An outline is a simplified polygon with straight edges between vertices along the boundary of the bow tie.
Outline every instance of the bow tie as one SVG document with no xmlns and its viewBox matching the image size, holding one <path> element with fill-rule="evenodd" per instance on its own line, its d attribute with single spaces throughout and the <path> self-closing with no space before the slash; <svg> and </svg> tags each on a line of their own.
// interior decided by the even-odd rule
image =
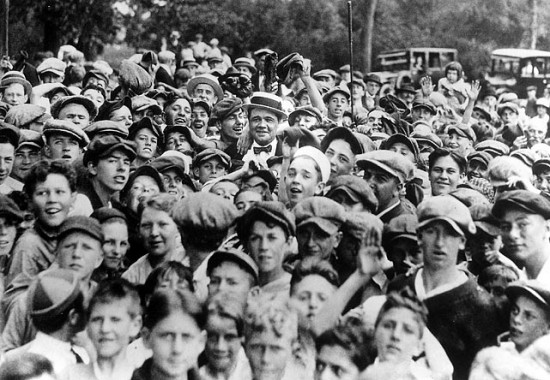
<svg viewBox="0 0 550 380">
<path fill-rule="evenodd" d="M 267 154 L 271 153 L 271 145 L 265 145 L 267 146 L 253 147 L 254 154 L 257 155 L 261 153 L 262 152 L 269 153 Z"/>
</svg>

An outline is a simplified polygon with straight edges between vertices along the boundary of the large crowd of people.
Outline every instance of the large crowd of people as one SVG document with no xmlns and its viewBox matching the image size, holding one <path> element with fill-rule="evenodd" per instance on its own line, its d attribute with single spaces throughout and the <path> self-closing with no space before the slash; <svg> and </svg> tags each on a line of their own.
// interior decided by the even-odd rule
<svg viewBox="0 0 550 380">
<path fill-rule="evenodd" d="M 297 52 L 281 58 L 267 47 L 241 57 L 230 57 L 216 39 L 182 44 L 176 31 L 160 52 L 146 51 L 110 65 L 104 61 L 86 62 L 82 53 L 67 45 L 55 55 L 37 54 L 35 62 L 2 62 L 0 84 L 0 379 L 179 380 L 232 380 L 549 379 L 550 367 L 550 90 L 529 86 L 527 99 L 483 81 L 468 81 L 459 62 L 450 62 L 437 84 L 427 72 L 414 83 L 396 83 L 390 92 L 380 93 L 383 83 L 375 73 L 317 67 Z"/>
</svg>

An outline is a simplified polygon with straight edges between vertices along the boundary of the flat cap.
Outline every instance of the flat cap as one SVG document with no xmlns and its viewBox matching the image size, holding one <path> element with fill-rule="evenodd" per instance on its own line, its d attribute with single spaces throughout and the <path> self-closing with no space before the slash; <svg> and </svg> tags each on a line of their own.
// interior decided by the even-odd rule
<svg viewBox="0 0 550 380">
<path fill-rule="evenodd" d="M 189 166 L 187 162 L 182 157 L 174 155 L 167 156 L 163 154 L 159 157 L 155 158 L 154 160 L 150 162 L 150 165 L 154 167 L 160 174 L 168 170 L 173 169 L 182 176 L 186 175 L 189 171 Z"/>
<path fill-rule="evenodd" d="M 292 159 L 305 156 L 311 158 L 316 163 L 319 168 L 321 172 L 322 182 L 327 183 L 330 177 L 330 162 L 323 152 L 316 148 L 312 146 L 303 146 L 298 149 L 295 153 Z"/>
<path fill-rule="evenodd" d="M 532 168 L 533 174 L 537 175 L 542 173 L 546 171 L 550 171 L 550 159 L 545 158 L 547 159 L 540 159 L 534 162 Z"/>
<path fill-rule="evenodd" d="M 354 237 L 355 239 L 362 240 L 367 232 L 372 230 L 376 230 L 381 235 L 383 230 L 384 225 L 380 218 L 373 214 L 362 212 L 350 212 L 346 214 L 346 220 L 342 227 L 342 231 L 347 235 Z"/>
<path fill-rule="evenodd" d="M 326 104 L 327 103 L 331 100 L 330 99 L 334 94 L 339 93 L 343 94 L 348 100 L 351 98 L 351 94 L 347 86 L 343 87 L 339 86 L 336 86 L 326 92 L 323 96 L 323 100 Z"/>
<path fill-rule="evenodd" d="M 82 216 L 69 216 L 63 223 L 60 228 L 58 236 L 59 241 L 69 234 L 75 232 L 79 232 L 84 233 L 101 242 L 103 241 L 103 234 L 101 226 L 98 220 L 90 217 Z"/>
<path fill-rule="evenodd" d="M 476 161 L 488 166 L 491 161 L 492 161 L 493 157 L 491 154 L 485 151 L 476 151 L 468 155 L 467 160 L 469 164 Z"/>
<path fill-rule="evenodd" d="M 550 290 L 542 284 L 536 280 L 526 280 L 512 283 L 506 288 L 505 293 L 511 300 L 516 298 L 521 295 L 526 296 L 538 303 L 546 312 L 550 312 Z"/>
<path fill-rule="evenodd" d="M 363 80 L 365 83 L 370 82 L 379 83 L 377 84 L 382 85 L 382 81 L 379 75 L 371 73 L 368 74 L 364 76 Z"/>
<path fill-rule="evenodd" d="M 243 109 L 243 103 L 241 99 L 236 97 L 234 98 L 227 98 L 220 101 L 213 107 L 211 113 L 209 121 L 209 125 L 214 125 L 218 122 L 221 122 L 234 113 L 242 109 Z"/>
<path fill-rule="evenodd" d="M 460 136 L 467 138 L 473 142 L 475 142 L 477 139 L 476 135 L 472 128 L 464 124 L 453 124 L 449 126 L 448 125 L 447 132 L 449 135 L 455 133 Z"/>
<path fill-rule="evenodd" d="M 16 151 L 21 148 L 26 147 L 32 147 L 36 149 L 41 149 L 44 145 L 44 141 L 40 133 L 33 130 L 21 129 L 20 132 L 19 143 L 17 147 Z"/>
<path fill-rule="evenodd" d="M 295 145 L 296 142 L 299 141 L 299 147 L 310 146 L 319 149 L 320 147 L 320 143 L 318 138 L 313 132 L 308 129 L 304 127 L 298 126 L 290 126 L 283 129 L 278 130 L 276 134 L 277 139 L 283 142 L 286 138 L 289 145 Z"/>
<path fill-rule="evenodd" d="M 384 226 L 384 230 L 383 239 L 386 244 L 398 238 L 406 238 L 417 242 L 417 237 L 418 219 L 415 214 L 402 214 L 392 219 Z"/>
<path fill-rule="evenodd" d="M 28 298 L 29 314 L 33 320 L 42 321 L 50 321 L 56 319 L 63 317 L 62 316 L 81 293 L 79 281 L 74 271 L 67 269 L 55 268 L 51 268 L 39 274 L 29 288 Z"/>
<path fill-rule="evenodd" d="M 321 150 L 324 154 L 331 143 L 335 140 L 343 140 L 349 143 L 352 151 L 355 155 L 365 153 L 364 149 L 362 145 L 355 134 L 348 128 L 344 127 L 337 127 L 330 129 L 326 135 L 321 142 Z"/>
<path fill-rule="evenodd" d="M 207 267 L 207 275 L 210 276 L 212 270 L 224 262 L 233 262 L 242 267 L 250 274 L 253 276 L 256 282 L 258 281 L 259 271 L 257 266 L 253 259 L 247 254 L 238 249 L 234 248 L 224 248 L 213 252 L 208 260 Z"/>
<path fill-rule="evenodd" d="M 492 116 L 491 115 L 485 108 L 479 106 L 475 106 L 473 110 L 476 111 L 483 116 L 483 118 L 487 120 L 487 121 L 491 121 L 492 120 Z"/>
<path fill-rule="evenodd" d="M 449 193 L 450 196 L 452 196 L 460 201 L 468 207 L 469 207 L 475 204 L 481 204 L 490 205 L 490 202 L 487 197 L 480 192 L 470 187 L 461 186 Z"/>
<path fill-rule="evenodd" d="M 404 92 L 413 93 L 411 94 L 416 94 L 416 91 L 413 85 L 411 84 L 405 83 L 403 83 L 395 89 L 396 94 Z"/>
<path fill-rule="evenodd" d="M 389 150 L 395 143 L 400 143 L 408 147 L 408 148 L 414 155 L 416 159 L 419 154 L 419 148 L 416 140 L 401 133 L 397 133 L 390 136 L 387 140 L 383 141 L 380 147 L 381 150 Z"/>
<path fill-rule="evenodd" d="M 443 146 L 441 139 L 435 134 L 430 132 L 426 133 L 425 133 L 421 131 L 415 131 L 411 133 L 410 138 L 412 138 L 416 140 L 418 144 L 427 144 L 435 149 L 438 148 L 442 148 Z"/>
<path fill-rule="evenodd" d="M 499 105 L 497 109 L 497 112 L 499 116 L 501 116 L 504 110 L 508 109 L 515 113 L 519 115 L 519 108 L 517 104 L 510 102 L 506 102 L 504 103 Z"/>
<path fill-rule="evenodd" d="M 0 195 L 0 216 L 6 217 L 13 220 L 17 222 L 23 221 L 24 217 L 22 212 L 15 202 L 12 199 L 5 195 Z"/>
<path fill-rule="evenodd" d="M 149 129 L 158 140 L 159 146 L 163 140 L 163 133 L 161 127 L 157 124 L 149 117 L 145 117 L 137 122 L 135 122 L 130 126 L 128 136 L 128 140 L 133 140 L 139 131 L 143 129 Z"/>
<path fill-rule="evenodd" d="M 240 240 L 244 243 L 247 241 L 249 234 L 254 222 L 258 220 L 267 223 L 275 223 L 281 227 L 288 236 L 295 236 L 296 232 L 295 217 L 293 213 L 286 209 L 283 203 L 276 201 L 263 201 L 255 204 L 240 217 L 237 221 L 237 226 L 236 231 Z"/>
<path fill-rule="evenodd" d="M 161 193 L 165 191 L 164 183 L 163 179 L 157 169 L 150 165 L 143 165 L 138 167 L 135 171 L 131 173 L 129 178 L 124 187 L 120 192 L 120 199 L 125 199 L 127 195 L 130 191 L 133 186 L 136 179 L 141 176 L 145 176 L 149 177 L 155 181 Z"/>
<path fill-rule="evenodd" d="M 19 128 L 21 128 L 32 122 L 45 122 L 52 117 L 46 113 L 46 109 L 40 106 L 33 104 L 22 104 L 20 105 L 11 107 L 7 113 L 4 120 L 5 122 L 13 125 Z"/>
<path fill-rule="evenodd" d="M 0 122 L 0 135 L 8 140 L 10 144 L 11 144 L 16 148 L 18 147 L 19 143 L 20 133 L 19 129 L 12 125 L 4 122 Z"/>
<path fill-rule="evenodd" d="M 82 81 L 84 88 L 88 83 L 88 81 L 92 78 L 96 78 L 102 81 L 107 85 L 109 84 L 109 79 L 107 75 L 101 71 L 96 69 L 92 69 L 87 72 L 84 77 Z"/>
<path fill-rule="evenodd" d="M 414 167 L 411 161 L 402 156 L 402 155 L 392 151 L 380 150 L 365 153 L 357 156 L 357 166 L 363 169 L 369 167 L 374 167 L 387 173 L 399 179 L 400 183 L 406 183 L 413 177 Z"/>
<path fill-rule="evenodd" d="M 338 78 L 338 75 L 334 70 L 330 69 L 324 69 L 319 71 L 318 71 L 313 74 L 312 77 L 315 79 L 323 77 L 329 77 L 335 80 L 336 79 Z"/>
<path fill-rule="evenodd" d="M 277 179 L 273 173 L 269 170 L 261 169 L 260 170 L 252 171 L 244 174 L 241 179 L 241 189 L 244 185 L 250 178 L 258 177 L 262 179 L 268 185 L 270 192 L 274 191 L 278 183 Z"/>
<path fill-rule="evenodd" d="M 508 155 L 511 149 L 505 144 L 499 141 L 493 140 L 485 140 L 475 145 L 475 151 L 485 151 L 489 153 L 494 157 L 502 156 L 504 155 Z"/>
<path fill-rule="evenodd" d="M 297 116 L 300 115 L 306 115 L 314 117 L 318 120 L 319 124 L 321 122 L 323 117 L 322 114 L 317 108 L 310 105 L 305 105 L 307 106 L 298 107 L 292 112 L 290 114 L 288 118 L 288 122 L 290 126 L 294 125 Z"/>
<path fill-rule="evenodd" d="M 59 134 L 68 135 L 76 139 L 81 147 L 84 147 L 88 145 L 89 141 L 88 137 L 81 127 L 79 127 L 69 120 L 49 119 L 45 124 L 42 132 L 47 140 L 50 136 L 54 134 Z"/>
<path fill-rule="evenodd" d="M 190 228 L 216 233 L 225 233 L 230 226 L 234 223 L 239 213 L 237 209 L 232 202 L 212 193 L 202 192 L 190 194 L 176 203 L 171 211 L 171 216 L 177 225 L 183 230 Z"/>
<path fill-rule="evenodd" d="M 216 77 L 210 74 L 202 74 L 194 77 L 189 81 L 187 85 L 187 89 L 189 96 L 193 97 L 194 89 L 200 84 L 206 84 L 211 86 L 216 96 L 218 101 L 222 100 L 224 97 L 223 91 Z"/>
<path fill-rule="evenodd" d="M 58 76 L 64 76 L 65 72 L 67 66 L 66 63 L 57 58 L 51 57 L 46 59 L 35 69 L 39 75 L 47 73 L 52 73 Z"/>
<path fill-rule="evenodd" d="M 482 231 L 492 236 L 497 236 L 501 234 L 499 222 L 497 218 L 493 215 L 491 211 L 492 205 L 488 204 L 474 204 L 468 207 L 478 231 Z"/>
<path fill-rule="evenodd" d="M 454 231 L 463 236 L 472 235 L 476 233 L 476 227 L 467 206 L 452 196 L 446 195 L 442 195 L 429 198 L 420 203 L 417 209 L 417 216 L 419 221 L 418 230 L 436 221 L 440 221 L 445 222 L 452 227 Z"/>
<path fill-rule="evenodd" d="M 526 190 L 510 190 L 512 191 L 507 191 L 497 198 L 493 207 L 492 212 L 494 216 L 500 219 L 507 213 L 505 212 L 513 208 L 518 208 L 529 214 L 536 214 L 540 215 L 546 220 L 550 219 L 550 200 L 543 196 Z"/>
<path fill-rule="evenodd" d="M 119 210 L 115 208 L 109 207 L 102 207 L 95 210 L 89 217 L 99 220 L 97 221 L 102 224 L 111 219 L 118 218 L 126 221 L 127 219 L 124 213 Z"/>
<path fill-rule="evenodd" d="M 412 104 L 412 109 L 423 108 L 427 109 L 433 116 L 437 113 L 436 109 L 434 105 L 430 100 L 426 99 L 416 99 Z"/>
<path fill-rule="evenodd" d="M 98 138 L 89 145 L 88 149 L 84 155 L 83 160 L 84 165 L 87 166 L 88 162 L 106 157 L 114 151 L 119 150 L 123 151 L 132 162 L 136 156 L 136 143 L 125 140 L 113 135 L 106 135 Z"/>
<path fill-rule="evenodd" d="M 314 224 L 326 233 L 331 235 L 338 231 L 346 220 L 346 213 L 344 207 L 338 203 L 328 198 L 313 196 L 305 199 L 299 202 L 292 210 L 296 218 L 297 229 L 309 224 Z"/>
<path fill-rule="evenodd" d="M 163 111 L 156 100 L 144 95 L 137 95 L 131 98 L 132 112 L 142 112 L 146 110 L 150 110 L 156 115 L 160 115 Z"/>
<path fill-rule="evenodd" d="M 375 212 L 378 206 L 378 201 L 371 188 L 365 180 L 354 175 L 342 175 L 335 178 L 328 193 L 325 196 L 330 199 L 339 192 L 343 192 L 349 196 L 353 201 L 362 203 L 371 213 Z"/>
<path fill-rule="evenodd" d="M 98 110 L 94 102 L 88 98 L 80 95 L 74 95 L 70 96 L 66 96 L 59 99 L 52 105 L 50 110 L 52 117 L 57 119 L 61 110 L 69 104 L 79 104 L 85 107 L 88 112 L 90 116 L 90 120 L 94 120 L 98 113 Z"/>
<path fill-rule="evenodd" d="M 111 134 L 119 137 L 124 139 L 128 138 L 129 131 L 127 127 L 121 123 L 116 122 L 109 120 L 100 120 L 94 122 L 83 128 L 83 130 L 91 141 L 97 134 Z"/>
<path fill-rule="evenodd" d="M 152 87 L 153 83 L 153 79 L 145 69 L 138 64 L 129 60 L 122 60 L 119 71 L 119 81 L 121 85 L 131 90 L 134 95 L 139 95 L 144 93 Z"/>
<path fill-rule="evenodd" d="M 534 163 L 537 159 L 537 156 L 535 152 L 531 149 L 525 148 L 521 148 L 523 149 L 514 150 L 514 151 L 510 153 L 510 157 L 513 157 L 518 159 L 527 166 L 532 167 Z"/>
<path fill-rule="evenodd" d="M 209 148 L 202 151 L 196 155 L 193 161 L 193 167 L 198 167 L 204 162 L 213 158 L 218 158 L 223 165 L 228 169 L 230 168 L 231 164 L 231 159 L 229 155 L 222 151 L 218 149 L 213 148 Z"/>
</svg>

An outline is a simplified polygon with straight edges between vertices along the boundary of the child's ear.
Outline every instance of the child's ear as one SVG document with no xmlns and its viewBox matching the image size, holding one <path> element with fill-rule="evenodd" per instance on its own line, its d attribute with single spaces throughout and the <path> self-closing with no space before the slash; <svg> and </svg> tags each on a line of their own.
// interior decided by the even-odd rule
<svg viewBox="0 0 550 380">
<path fill-rule="evenodd" d="M 92 162 L 88 162 L 88 165 L 87 165 L 89 173 L 94 176 L 98 174 L 96 164 L 95 166 Z"/>
<path fill-rule="evenodd" d="M 315 193 L 313 194 L 317 195 L 321 195 L 326 185 L 324 182 L 318 182 L 316 186 Z"/>
<path fill-rule="evenodd" d="M 136 315 L 132 320 L 130 328 L 129 334 L 132 339 L 138 336 L 139 333 L 142 328 L 142 316 L 140 315 Z"/>
</svg>

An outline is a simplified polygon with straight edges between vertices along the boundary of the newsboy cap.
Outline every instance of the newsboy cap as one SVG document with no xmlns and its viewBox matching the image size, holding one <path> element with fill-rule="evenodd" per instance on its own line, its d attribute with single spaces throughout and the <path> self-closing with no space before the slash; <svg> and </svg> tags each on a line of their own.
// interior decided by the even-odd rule
<svg viewBox="0 0 550 380">
<path fill-rule="evenodd" d="M 12 199 L 5 195 L 0 195 L 0 216 L 6 217 L 13 220 L 17 222 L 23 221 L 24 217 L 22 212 L 15 202 Z"/>
<path fill-rule="evenodd" d="M 373 167 L 383 171 L 397 178 L 402 183 L 408 182 L 413 176 L 414 167 L 411 161 L 403 157 L 402 155 L 392 151 L 380 150 L 376 151 L 368 152 L 357 156 L 357 166 L 362 169 Z"/>
<path fill-rule="evenodd" d="M 58 236 L 60 242 L 64 237 L 73 232 L 80 232 L 84 233 L 101 242 L 103 241 L 103 234 L 101 226 L 98 220 L 94 218 L 79 215 L 75 216 L 71 216 L 66 219 L 61 226 Z"/>
<path fill-rule="evenodd" d="M 274 223 L 281 227 L 287 236 L 295 236 L 296 232 L 295 217 L 293 213 L 286 209 L 283 203 L 276 201 L 263 201 L 255 204 L 240 217 L 237 221 L 237 226 L 236 231 L 241 242 L 245 243 L 247 240 L 254 222 L 259 221 L 266 223 Z"/>
<path fill-rule="evenodd" d="M 475 151 L 486 151 L 494 157 L 496 157 L 509 154 L 510 148 L 505 144 L 499 141 L 493 140 L 485 140 L 475 145 Z"/>
<path fill-rule="evenodd" d="M 362 241 L 365 235 L 369 231 L 376 230 L 381 234 L 383 230 L 384 225 L 380 218 L 376 215 L 362 212 L 351 212 L 346 214 L 346 220 L 343 225 L 342 230 L 345 234 L 353 237 L 358 240 Z"/>
<path fill-rule="evenodd" d="M 506 288 L 505 293 L 511 301 L 521 295 L 526 296 L 533 300 L 541 306 L 546 312 L 550 312 L 550 290 L 538 281 L 536 280 L 525 280 L 512 283 Z"/>
<path fill-rule="evenodd" d="M 144 93 L 152 87 L 153 83 L 153 79 L 145 69 L 138 64 L 129 60 L 122 60 L 119 71 L 119 81 L 121 85 L 131 90 L 132 95 L 139 95 Z"/>
<path fill-rule="evenodd" d="M 21 128 L 32 122 L 37 122 L 42 123 L 46 121 L 52 117 L 46 113 L 46 109 L 38 105 L 32 104 L 22 104 L 20 105 L 11 107 L 7 113 L 4 120 L 5 122 L 13 125 L 19 128 Z"/>
<path fill-rule="evenodd" d="M 193 167 L 196 168 L 200 166 L 204 162 L 213 158 L 218 158 L 224 167 L 229 170 L 231 163 L 231 159 L 229 155 L 222 151 L 218 149 L 212 148 L 207 148 L 196 155 L 193 161 Z"/>
<path fill-rule="evenodd" d="M 227 98 L 220 101 L 213 107 L 211 113 L 209 121 L 209 125 L 214 125 L 218 122 L 221 122 L 234 113 L 242 109 L 243 109 L 243 103 L 241 99 L 236 97 L 234 98 Z"/>
<path fill-rule="evenodd" d="M 85 166 L 90 162 L 106 157 L 114 151 L 119 150 L 123 151 L 131 161 L 135 159 L 136 155 L 136 143 L 122 139 L 120 137 L 112 135 L 106 135 L 98 138 L 90 144 L 83 158 L 83 162 Z"/>
<path fill-rule="evenodd" d="M 492 210 L 493 215 L 500 219 L 506 214 L 506 212 L 512 208 L 520 209 L 530 214 L 536 214 L 540 215 L 546 220 L 550 219 L 550 200 L 542 195 L 531 192 L 527 190 L 512 190 L 505 192 L 500 196 L 496 200 Z"/>
<path fill-rule="evenodd" d="M 296 218 L 297 228 L 300 228 L 309 224 L 314 224 L 323 231 L 330 235 L 334 234 L 339 230 L 346 219 L 346 213 L 344 207 L 338 203 L 328 198 L 313 196 L 305 199 L 299 202 L 292 210 Z"/>
<path fill-rule="evenodd" d="M 96 219 L 102 224 L 111 219 L 119 218 L 120 219 L 127 221 L 127 219 L 124 213 L 115 208 L 109 207 L 102 207 L 95 210 L 94 211 L 90 216 L 92 218 Z"/>
<path fill-rule="evenodd" d="M 451 133 L 455 133 L 459 136 L 464 137 L 469 139 L 470 141 L 475 142 L 477 139 L 476 135 L 472 128 L 464 124 L 452 124 L 447 128 L 447 132 L 450 136 Z"/>
<path fill-rule="evenodd" d="M 75 273 L 68 269 L 55 268 L 46 270 L 38 275 L 29 288 L 28 298 L 29 314 L 33 320 L 42 322 L 51 321 L 57 318 L 61 318 L 68 309 L 81 293 L 79 281 Z"/>
<path fill-rule="evenodd" d="M 12 125 L 7 123 L 3 122 L 0 121 L 0 136 L 3 137 L 7 139 L 9 143 L 13 145 L 15 149 L 18 147 L 19 143 L 20 133 L 19 129 Z"/>
<path fill-rule="evenodd" d="M 546 171 L 550 171 L 550 159 L 539 159 L 533 163 L 532 170 L 534 175 L 540 174 Z"/>
<path fill-rule="evenodd" d="M 172 218 L 181 230 L 188 228 L 214 233 L 220 233 L 225 234 L 227 230 L 234 222 L 238 215 L 238 211 L 232 202 L 214 194 L 205 192 L 199 192 L 190 194 L 176 203 L 170 213 Z"/>
<path fill-rule="evenodd" d="M 440 221 L 444 222 L 451 226 L 455 232 L 462 236 L 472 235 L 476 233 L 476 227 L 468 209 L 464 204 L 452 196 L 445 195 L 431 197 L 420 203 L 417 209 L 417 215 L 419 222 L 418 229 L 420 230 L 433 222 Z"/>
<path fill-rule="evenodd" d="M 47 73 L 52 73 L 58 76 L 65 76 L 65 71 L 67 66 L 66 63 L 57 58 L 51 57 L 44 60 L 36 69 L 36 70 L 39 75 Z"/>
<path fill-rule="evenodd" d="M 51 135 L 57 134 L 68 135 L 76 139 L 81 147 L 87 146 L 89 142 L 89 138 L 84 131 L 72 122 L 68 120 L 50 119 L 45 123 L 42 133 L 47 140 Z"/>
<path fill-rule="evenodd" d="M 98 109 L 93 101 L 86 97 L 79 95 L 73 95 L 60 98 L 52 105 L 50 110 L 53 117 L 57 119 L 61 110 L 66 106 L 70 104 L 79 104 L 85 107 L 89 114 L 90 121 L 96 117 L 98 113 Z"/>
<path fill-rule="evenodd" d="M 83 128 L 83 130 L 90 139 L 91 141 L 97 134 L 110 134 L 119 137 L 123 139 L 127 139 L 129 134 L 129 130 L 126 126 L 116 122 L 109 120 L 99 120 L 101 121 L 96 121 Z"/>
<path fill-rule="evenodd" d="M 253 259 L 247 254 L 238 249 L 234 248 L 223 248 L 216 251 L 212 254 L 208 260 L 207 267 L 207 275 L 210 276 L 211 272 L 219 265 L 224 262 L 231 262 L 235 263 L 244 269 L 250 274 L 251 274 L 256 282 L 258 281 L 259 271 L 257 266 Z"/>
<path fill-rule="evenodd" d="M 343 192 L 349 196 L 352 201 L 362 203 L 371 213 L 375 212 L 378 206 L 378 201 L 372 189 L 364 179 L 353 175 L 342 175 L 336 177 L 332 183 L 330 189 L 326 195 L 326 197 L 331 199 L 340 192 Z"/>
<path fill-rule="evenodd" d="M 16 151 L 24 147 L 31 147 L 36 149 L 40 149 L 44 146 L 44 142 L 42 134 L 33 130 L 21 129 L 20 132 L 19 143 L 17 147 Z"/>
<path fill-rule="evenodd" d="M 389 221 L 384 227 L 383 240 L 385 244 L 391 243 L 394 240 L 398 238 L 405 238 L 410 240 L 417 241 L 417 237 L 418 219 L 415 214 L 401 214 L 394 218 Z"/>
</svg>

